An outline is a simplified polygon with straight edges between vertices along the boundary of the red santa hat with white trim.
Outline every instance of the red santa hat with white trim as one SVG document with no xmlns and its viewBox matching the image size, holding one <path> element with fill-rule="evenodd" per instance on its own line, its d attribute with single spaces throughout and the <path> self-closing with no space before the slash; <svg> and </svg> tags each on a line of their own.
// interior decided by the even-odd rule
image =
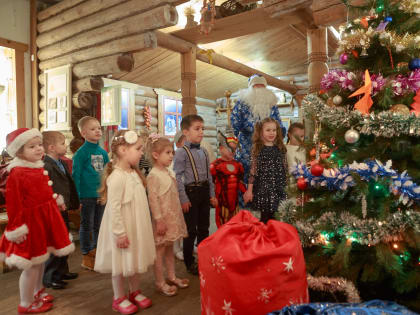
<svg viewBox="0 0 420 315">
<path fill-rule="evenodd" d="M 17 151 L 25 144 L 30 140 L 35 137 L 40 137 L 42 140 L 42 135 L 40 131 L 38 129 L 34 128 L 31 129 L 27 128 L 18 128 L 18 129 L 10 133 L 6 136 L 6 149 L 9 155 L 13 157 L 15 157 Z"/>
</svg>

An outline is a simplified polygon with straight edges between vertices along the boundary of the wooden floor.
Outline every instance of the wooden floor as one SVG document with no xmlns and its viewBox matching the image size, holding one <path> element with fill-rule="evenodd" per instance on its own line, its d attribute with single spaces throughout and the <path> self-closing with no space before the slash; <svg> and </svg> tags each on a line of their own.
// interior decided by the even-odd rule
<svg viewBox="0 0 420 315">
<path fill-rule="evenodd" d="M 75 252 L 70 256 L 69 263 L 71 271 L 79 273 L 79 278 L 70 281 L 66 289 L 62 290 L 56 290 L 48 289 L 48 292 L 56 297 L 53 309 L 46 314 L 50 315 L 99 315 L 116 314 L 112 310 L 111 306 L 113 293 L 112 294 L 111 277 L 109 274 L 101 274 L 91 271 L 85 270 L 80 267 L 81 259 L 81 254 L 78 247 Z M 176 260 L 177 276 L 189 278 L 191 282 L 191 286 L 187 289 L 179 290 L 178 296 L 172 297 L 165 297 L 156 292 L 154 288 L 154 278 L 152 270 L 142 275 L 141 289 L 145 295 L 151 298 L 153 302 L 153 306 L 146 310 L 139 311 L 138 314 L 147 315 L 151 314 L 168 315 L 196 315 L 200 314 L 200 296 L 199 281 L 198 277 L 186 273 L 183 262 Z M 5 315 L 17 314 L 17 308 L 19 301 L 18 281 L 20 273 L 17 269 L 0 275 L 0 314 Z"/>
</svg>

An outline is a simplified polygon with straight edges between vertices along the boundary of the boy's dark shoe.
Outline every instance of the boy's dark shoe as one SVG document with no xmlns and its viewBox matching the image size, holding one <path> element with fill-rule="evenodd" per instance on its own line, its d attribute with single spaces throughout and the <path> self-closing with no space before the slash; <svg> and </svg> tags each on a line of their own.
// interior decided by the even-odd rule
<svg viewBox="0 0 420 315">
<path fill-rule="evenodd" d="M 72 280 L 77 278 L 78 276 L 78 274 L 76 273 L 69 273 L 71 272 L 67 273 L 62 276 L 62 280 Z"/>
<path fill-rule="evenodd" d="M 190 274 L 198 276 L 199 272 L 198 271 L 198 267 L 196 263 L 193 263 L 192 265 L 187 268 L 187 270 Z"/>
<path fill-rule="evenodd" d="M 49 283 L 44 283 L 44 286 L 47 288 L 51 288 L 57 290 L 66 288 L 66 285 L 58 282 L 47 282 Z"/>
</svg>

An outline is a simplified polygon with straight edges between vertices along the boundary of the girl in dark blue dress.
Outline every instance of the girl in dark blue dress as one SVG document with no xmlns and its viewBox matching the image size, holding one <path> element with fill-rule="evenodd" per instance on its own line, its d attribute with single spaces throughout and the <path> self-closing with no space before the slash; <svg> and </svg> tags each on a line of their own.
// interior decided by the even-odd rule
<svg viewBox="0 0 420 315">
<path fill-rule="evenodd" d="M 271 118 L 267 118 L 256 124 L 253 136 L 253 144 L 251 156 L 251 168 L 248 183 L 248 188 L 244 196 L 245 202 L 252 201 L 252 210 L 261 212 L 261 221 L 265 223 L 270 219 L 272 219 L 275 211 L 277 211 L 280 201 L 287 198 L 285 191 L 287 183 L 287 171 L 286 148 L 282 141 L 283 137 L 280 126 L 277 121 Z"/>
</svg>

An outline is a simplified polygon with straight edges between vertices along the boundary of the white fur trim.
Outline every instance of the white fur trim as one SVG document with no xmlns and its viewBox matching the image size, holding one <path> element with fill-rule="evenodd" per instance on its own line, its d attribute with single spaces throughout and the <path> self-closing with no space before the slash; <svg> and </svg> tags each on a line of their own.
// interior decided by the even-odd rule
<svg viewBox="0 0 420 315">
<path fill-rule="evenodd" d="M 51 254 L 47 252 L 47 253 L 40 256 L 34 257 L 33 258 L 29 260 L 20 256 L 13 254 L 5 259 L 6 264 L 10 267 L 16 266 L 19 269 L 24 270 L 28 269 L 34 265 L 40 264 L 46 262 L 50 255 Z"/>
<path fill-rule="evenodd" d="M 62 195 L 58 195 L 58 197 L 56 199 L 57 205 L 60 206 L 64 204 L 64 199 Z"/>
<path fill-rule="evenodd" d="M 249 108 L 254 117 L 257 118 L 263 119 L 270 116 L 271 111 L 273 106 L 277 105 L 277 98 L 275 94 L 270 90 L 266 88 L 254 88 L 250 87 L 240 91 L 238 97 L 241 101 L 248 105 Z"/>
<path fill-rule="evenodd" d="M 75 251 L 75 247 L 74 243 L 70 243 L 69 245 L 65 247 L 60 249 L 56 249 L 52 247 L 48 247 L 48 251 L 56 256 L 66 256 Z"/>
<path fill-rule="evenodd" d="M 44 162 L 42 160 L 35 162 L 30 162 L 26 160 L 15 157 L 10 163 L 7 168 L 8 173 L 9 172 L 15 167 L 19 167 L 36 168 L 41 168 L 44 166 Z"/>
<path fill-rule="evenodd" d="M 6 149 L 10 156 L 14 157 L 17 151 L 27 142 L 31 139 L 35 137 L 40 137 L 42 140 L 42 135 L 40 131 L 36 128 L 32 128 L 22 133 L 14 139 L 12 143 Z"/>
<path fill-rule="evenodd" d="M 254 75 L 250 81 L 249 80 L 248 87 L 252 87 L 257 84 L 262 84 L 266 87 L 267 87 L 267 83 L 266 79 L 262 76 L 259 76 L 255 75 L 255 77 Z"/>
<path fill-rule="evenodd" d="M 72 243 L 67 246 L 58 250 L 53 247 L 47 247 L 47 253 L 36 257 L 34 257 L 29 260 L 20 256 L 13 254 L 8 257 L 7 258 L 4 252 L 0 252 L 0 261 L 4 261 L 10 267 L 16 267 L 19 269 L 24 270 L 28 269 L 34 265 L 42 264 L 49 259 L 50 253 L 52 253 L 57 256 L 66 256 L 73 252 L 75 249 L 74 243 Z"/>
<path fill-rule="evenodd" d="M 28 226 L 25 224 L 22 225 L 14 230 L 10 231 L 5 230 L 5 236 L 8 240 L 12 242 L 16 242 L 17 239 L 24 235 L 28 234 L 29 230 L 28 231 Z"/>
</svg>

